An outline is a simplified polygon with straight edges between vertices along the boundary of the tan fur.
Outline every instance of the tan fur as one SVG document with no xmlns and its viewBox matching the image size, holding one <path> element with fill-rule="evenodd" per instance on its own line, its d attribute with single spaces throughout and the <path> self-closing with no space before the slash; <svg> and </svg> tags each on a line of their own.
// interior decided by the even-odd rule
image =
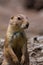
<svg viewBox="0 0 43 65">
<path fill-rule="evenodd" d="M 3 62 L 2 65 L 14 65 L 14 63 L 19 63 L 19 62 L 23 64 L 25 61 L 25 55 L 27 54 L 25 54 L 27 51 L 26 52 L 27 48 L 27 39 L 24 31 L 26 28 L 27 23 L 28 25 L 28 19 L 23 15 L 17 15 L 16 17 L 12 16 L 14 17 L 11 17 L 7 31 L 5 40 L 4 51 L 4 55 L 5 57 Z M 17 33 L 13 35 L 14 32 L 15 33 L 16 31 Z M 17 34 L 17 38 L 16 36 Z M 12 37 L 13 36 L 13 39 Z"/>
</svg>

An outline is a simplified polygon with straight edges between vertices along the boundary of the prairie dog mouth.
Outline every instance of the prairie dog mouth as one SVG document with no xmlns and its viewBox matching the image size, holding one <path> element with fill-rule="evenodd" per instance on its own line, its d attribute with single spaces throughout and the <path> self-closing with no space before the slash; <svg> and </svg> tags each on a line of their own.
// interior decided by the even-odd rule
<svg viewBox="0 0 43 65">
<path fill-rule="evenodd" d="M 29 24 L 28 22 L 25 27 L 26 28 L 28 28 Z"/>
<path fill-rule="evenodd" d="M 29 27 L 29 23 L 25 24 L 27 25 L 23 24 L 21 27 L 21 28 L 26 29 Z"/>
</svg>

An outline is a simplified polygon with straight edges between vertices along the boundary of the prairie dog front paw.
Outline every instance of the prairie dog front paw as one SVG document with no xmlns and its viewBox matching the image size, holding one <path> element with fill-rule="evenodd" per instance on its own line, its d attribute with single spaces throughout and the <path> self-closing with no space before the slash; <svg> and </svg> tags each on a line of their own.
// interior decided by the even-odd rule
<svg viewBox="0 0 43 65">
<path fill-rule="evenodd" d="M 25 57 L 26 56 L 22 55 L 21 59 L 21 63 L 22 65 L 25 61 Z"/>
</svg>

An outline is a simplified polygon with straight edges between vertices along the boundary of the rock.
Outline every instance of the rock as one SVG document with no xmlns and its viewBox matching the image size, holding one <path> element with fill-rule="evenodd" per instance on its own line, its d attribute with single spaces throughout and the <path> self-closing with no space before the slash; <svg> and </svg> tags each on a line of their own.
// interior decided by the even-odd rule
<svg viewBox="0 0 43 65">
<path fill-rule="evenodd" d="M 2 63 L 4 56 L 3 55 L 3 51 L 4 43 L 4 39 L 0 39 L 0 63 Z"/>
<path fill-rule="evenodd" d="M 28 42 L 28 46 L 27 44 L 28 48 L 28 49 L 30 60 L 30 65 L 43 65 L 43 46 L 42 39 L 43 41 L 43 36 L 35 36 L 31 38 L 30 39 Z M 37 37 L 37 40 L 34 40 L 35 37 Z M 37 42 L 38 41 L 40 42 Z"/>
</svg>

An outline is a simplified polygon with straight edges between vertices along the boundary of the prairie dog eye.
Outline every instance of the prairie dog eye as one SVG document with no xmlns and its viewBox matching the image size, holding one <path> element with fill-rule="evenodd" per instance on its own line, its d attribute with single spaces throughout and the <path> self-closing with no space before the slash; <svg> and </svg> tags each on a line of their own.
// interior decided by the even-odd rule
<svg viewBox="0 0 43 65">
<path fill-rule="evenodd" d="M 19 18 L 18 16 L 18 20 L 21 20 L 20 16 Z"/>
<path fill-rule="evenodd" d="M 13 19 L 15 17 L 13 16 L 10 18 Z"/>
</svg>

